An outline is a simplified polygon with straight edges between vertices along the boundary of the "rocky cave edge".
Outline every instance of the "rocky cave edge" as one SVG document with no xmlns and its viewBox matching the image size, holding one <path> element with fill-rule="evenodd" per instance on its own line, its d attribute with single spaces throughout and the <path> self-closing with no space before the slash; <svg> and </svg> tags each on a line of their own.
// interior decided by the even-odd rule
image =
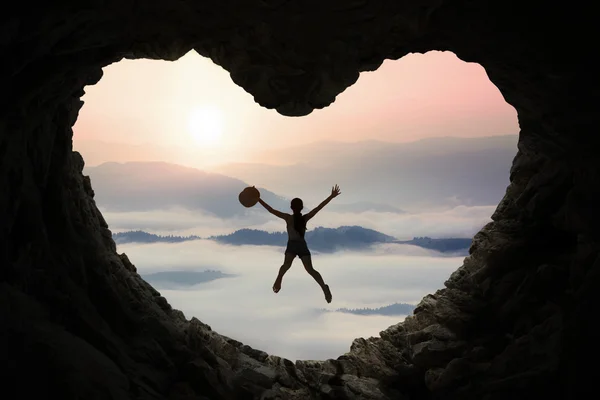
<svg viewBox="0 0 600 400">
<path fill-rule="evenodd" d="M 0 390 L 22 398 L 101 399 L 551 399 L 575 399 L 596 391 L 598 350 L 594 320 L 598 317 L 600 275 L 599 238 L 600 162 L 594 157 L 598 151 L 598 73 L 593 67 L 593 38 L 599 35 L 591 2 L 433 0 L 395 1 L 343 0 L 294 2 L 285 0 L 155 1 L 53 1 L 40 5 L 24 0 L 7 5 L 0 16 L 0 252 Z M 379 338 L 355 339 L 349 352 L 334 360 L 293 362 L 260 351 L 220 335 L 195 318 L 188 320 L 138 275 L 125 254 L 118 254 L 107 224 L 96 207 L 90 179 L 82 174 L 83 158 L 72 150 L 72 127 L 80 110 L 85 86 L 98 83 L 104 66 L 125 58 L 176 59 L 193 49 L 229 71 L 234 82 L 253 95 L 258 104 L 288 116 L 301 116 L 328 105 L 364 71 L 375 70 L 386 59 L 397 59 L 411 52 L 452 51 L 463 61 L 480 63 L 504 97 L 517 110 L 521 130 L 518 151 L 510 171 L 510 184 L 490 223 L 476 235 L 469 255 L 439 291 L 424 298 L 411 318 L 382 332 Z"/>
</svg>

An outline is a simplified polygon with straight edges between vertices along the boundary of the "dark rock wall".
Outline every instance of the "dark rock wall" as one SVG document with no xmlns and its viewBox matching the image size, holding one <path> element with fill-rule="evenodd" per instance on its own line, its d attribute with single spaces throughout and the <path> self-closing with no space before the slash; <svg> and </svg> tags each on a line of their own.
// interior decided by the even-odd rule
<svg viewBox="0 0 600 400">
<path fill-rule="evenodd" d="M 292 2 L 283 0 L 157 1 L 57 1 L 40 4 L 24 0 L 6 7 L 0 15 L 0 316 L 0 380 L 3 393 L 15 393 L 19 398 L 106 399 L 304 399 L 309 398 L 336 399 L 482 399 L 579 398 L 596 387 L 598 353 L 595 327 L 600 281 L 599 233 L 600 168 L 597 134 L 600 89 L 593 62 L 598 31 L 591 3 L 444 0 L 392 1 L 345 0 Z M 511 182 L 491 221 L 476 237 L 464 264 L 449 278 L 444 289 L 423 299 L 413 316 L 381 333 L 381 338 L 355 339 L 349 352 L 336 360 L 292 362 L 254 349 L 215 333 L 197 319 L 188 320 L 140 277 L 125 254 L 117 255 L 107 224 L 95 206 L 91 181 L 82 175 L 83 159 L 72 151 L 72 128 L 82 103 L 83 87 L 99 81 L 102 67 L 126 57 L 174 60 L 193 49 L 229 70 L 233 81 L 252 94 L 259 105 L 289 116 L 300 116 L 328 105 L 364 71 L 376 69 L 386 58 L 397 59 L 411 52 L 450 50 L 466 61 L 480 63 L 507 101 L 517 109 L 521 128 L 519 148 L 511 170 Z"/>
</svg>

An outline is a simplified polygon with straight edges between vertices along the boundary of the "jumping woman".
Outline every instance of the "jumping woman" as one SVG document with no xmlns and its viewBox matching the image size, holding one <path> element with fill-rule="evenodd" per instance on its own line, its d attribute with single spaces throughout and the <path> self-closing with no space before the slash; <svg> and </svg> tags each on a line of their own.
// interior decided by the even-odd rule
<svg viewBox="0 0 600 400">
<path fill-rule="evenodd" d="M 319 284 L 323 291 L 327 302 L 331 303 L 332 297 L 329 287 L 324 282 L 320 273 L 313 268 L 310 251 L 304 238 L 306 230 L 307 222 L 311 219 L 326 205 L 334 198 L 341 194 L 339 186 L 335 185 L 332 189 L 330 196 L 315 208 L 306 214 L 302 214 L 303 204 L 302 200 L 298 198 L 294 198 L 291 202 L 292 215 L 274 209 L 261 199 L 258 200 L 263 207 L 272 214 L 286 221 L 288 237 L 288 239 L 283 266 L 280 267 L 278 275 L 273 286 L 273 290 L 276 294 L 280 291 L 283 277 L 285 273 L 289 270 L 295 257 L 298 256 L 301 260 L 306 270 L 315 280 Z"/>
</svg>

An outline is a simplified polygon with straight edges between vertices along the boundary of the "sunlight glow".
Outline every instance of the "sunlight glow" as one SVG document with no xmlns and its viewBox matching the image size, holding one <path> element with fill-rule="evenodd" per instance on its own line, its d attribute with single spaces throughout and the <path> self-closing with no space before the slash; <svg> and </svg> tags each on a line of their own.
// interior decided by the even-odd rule
<svg viewBox="0 0 600 400">
<path fill-rule="evenodd" d="M 223 131 L 224 120 L 222 111 L 218 107 L 212 106 L 203 106 L 195 108 L 190 112 L 188 122 L 188 129 L 192 138 L 197 145 L 204 147 L 211 147 L 220 145 Z"/>
</svg>

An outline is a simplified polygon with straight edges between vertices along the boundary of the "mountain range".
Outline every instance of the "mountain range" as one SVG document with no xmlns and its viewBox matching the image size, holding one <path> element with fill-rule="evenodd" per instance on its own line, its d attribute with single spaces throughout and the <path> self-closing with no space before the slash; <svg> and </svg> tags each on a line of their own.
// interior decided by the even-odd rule
<svg viewBox="0 0 600 400">
<path fill-rule="evenodd" d="M 348 313 L 358 315 L 383 315 L 387 316 L 398 315 L 410 315 L 415 310 L 416 306 L 411 304 L 405 303 L 396 303 L 385 306 L 376 308 L 357 308 L 353 309 L 343 308 L 339 308 L 335 310 L 320 309 L 321 312 L 333 312 Z"/>
<path fill-rule="evenodd" d="M 459 138 L 453 137 L 425 139 L 409 143 L 394 143 L 375 141 L 366 141 L 355 143 L 323 142 L 264 152 L 258 159 L 269 160 L 269 163 L 230 163 L 214 168 L 217 172 L 261 185 L 281 194 L 297 194 L 315 201 L 320 198 L 322 190 L 336 183 L 341 186 L 345 201 L 354 203 L 375 199 L 379 202 L 397 206 L 402 209 L 409 209 L 458 205 L 495 205 L 503 196 L 507 187 L 510 166 L 517 150 L 517 134 L 477 138 Z"/>
<path fill-rule="evenodd" d="M 178 207 L 210 214 L 220 218 L 234 218 L 251 215 L 264 217 L 264 211 L 255 207 L 247 209 L 239 204 L 237 196 L 244 187 L 255 185 L 261 192 L 261 197 L 272 206 L 283 211 L 289 211 L 289 199 L 298 196 L 304 199 L 306 211 L 315 206 L 328 195 L 331 186 L 337 182 L 342 188 L 342 196 L 328 206 L 329 212 L 346 213 L 381 212 L 400 214 L 410 209 L 426 209 L 431 207 L 465 205 L 495 205 L 501 199 L 508 184 L 509 167 L 516 152 L 517 135 L 478 138 L 448 138 L 426 139 L 409 143 L 392 143 L 373 141 L 350 143 L 325 142 L 266 152 L 260 157 L 270 163 L 250 163 L 222 165 L 209 172 L 166 162 L 108 162 L 97 166 L 85 167 L 84 172 L 90 176 L 96 195 L 96 203 L 107 211 L 121 212 L 161 210 Z"/>
<path fill-rule="evenodd" d="M 200 211 L 225 219 L 248 215 L 266 215 L 265 211 L 257 207 L 245 208 L 239 204 L 238 195 L 244 188 L 251 185 L 241 180 L 220 174 L 203 171 L 193 168 L 162 162 L 128 162 L 124 163 L 108 162 L 98 166 L 85 168 L 85 173 L 89 175 L 96 193 L 95 198 L 98 205 L 108 211 L 125 212 L 162 210 L 177 207 L 195 211 Z M 404 211 L 390 205 L 367 201 L 351 203 L 336 202 L 327 208 L 332 212 L 359 213 L 368 211 L 400 213 Z M 273 207 L 283 211 L 289 211 L 289 199 L 259 187 L 262 198 Z M 325 190 L 323 198 L 328 194 Z"/>
<path fill-rule="evenodd" d="M 222 278 L 234 277 L 236 275 L 227 274 L 217 270 L 207 270 L 203 271 L 163 271 L 151 273 L 142 273 L 141 277 L 157 289 L 180 289 L 183 287 L 188 287 Z"/>
<path fill-rule="evenodd" d="M 335 229 L 331 228 L 317 227 L 306 232 L 305 238 L 310 248 L 315 251 L 320 252 L 333 252 L 347 249 L 358 250 L 365 249 L 375 244 L 394 242 L 395 238 L 373 230 L 357 226 L 344 226 Z M 221 243 L 236 245 L 262 245 L 285 246 L 287 241 L 287 233 L 283 232 L 275 232 L 271 233 L 259 230 L 249 229 L 240 229 L 228 235 L 211 236 L 211 239 Z"/>
<path fill-rule="evenodd" d="M 112 237 L 116 244 L 131 243 L 178 243 L 193 240 L 198 240 L 203 238 L 195 235 L 184 236 L 172 235 L 159 235 L 150 233 L 140 230 L 129 231 L 113 233 Z"/>
<path fill-rule="evenodd" d="M 451 238 L 435 239 L 428 237 L 416 237 L 412 239 L 404 241 L 396 241 L 393 243 L 413 245 L 442 252 L 458 252 L 468 250 L 473 240 L 469 238 Z"/>
<path fill-rule="evenodd" d="M 95 167 L 86 167 L 85 173 L 89 175 L 95 190 L 97 204 L 108 211 L 126 212 L 131 211 L 149 211 L 179 207 L 190 210 L 207 212 L 221 218 L 230 218 L 246 214 L 248 210 L 239 204 L 238 195 L 248 184 L 241 180 L 215 173 L 211 173 L 188 167 L 162 162 L 134 162 L 120 163 L 108 162 Z M 259 187 L 262 198 L 274 207 L 289 207 L 289 201 L 268 190 Z"/>
<path fill-rule="evenodd" d="M 392 243 L 413 245 L 445 253 L 466 253 L 473 239 L 465 238 L 444 238 L 434 239 L 427 237 L 419 237 L 406 241 L 399 241 L 395 238 L 377 231 L 357 226 L 344 226 L 337 228 L 327 228 L 319 227 L 307 231 L 306 238 L 309 247 L 315 251 L 331 253 L 340 250 L 359 250 L 366 249 L 375 244 Z M 283 232 L 270 232 L 253 229 L 240 229 L 230 234 L 213 236 L 206 238 L 220 243 L 232 245 L 265 245 L 282 247 L 286 245 L 287 233 Z M 128 231 L 113 233 L 113 239 L 117 244 L 136 243 L 172 243 L 202 239 L 197 236 L 163 236 L 141 231 Z"/>
</svg>

